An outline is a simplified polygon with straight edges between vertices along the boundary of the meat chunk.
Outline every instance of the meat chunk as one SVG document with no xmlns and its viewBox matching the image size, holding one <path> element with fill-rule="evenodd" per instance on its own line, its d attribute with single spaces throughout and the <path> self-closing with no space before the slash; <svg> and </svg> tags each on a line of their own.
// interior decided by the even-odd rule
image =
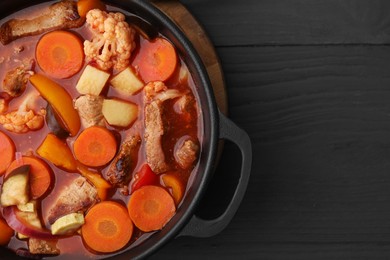
<svg viewBox="0 0 390 260">
<path fill-rule="evenodd" d="M 177 89 L 168 89 L 164 83 L 160 81 L 155 81 L 147 84 L 144 88 L 144 99 L 146 103 L 144 112 L 145 132 L 144 136 L 145 140 L 146 159 L 149 165 L 154 172 L 158 174 L 168 170 L 168 166 L 166 162 L 164 153 L 161 142 L 165 132 L 163 119 L 164 111 L 163 103 L 168 100 L 177 98 L 183 96 Z"/>
<path fill-rule="evenodd" d="M 77 212 L 84 213 L 99 200 L 97 191 L 95 187 L 88 183 L 88 181 L 83 177 L 78 177 L 67 187 L 63 190 L 61 192 L 57 200 L 54 205 L 50 210 L 48 219 L 50 224 L 53 224 L 58 218 L 68 214 Z"/>
<path fill-rule="evenodd" d="M 129 136 L 128 140 L 124 141 L 120 148 L 120 151 L 111 164 L 109 169 L 106 173 L 106 179 L 112 184 L 118 186 L 122 186 L 126 184 L 130 179 L 132 170 L 135 166 L 137 162 L 133 160 L 137 156 L 141 140 L 140 135 Z"/>
<path fill-rule="evenodd" d="M 162 117 L 163 111 L 163 102 L 155 98 L 157 94 L 167 90 L 167 86 L 163 82 L 159 81 L 155 81 L 147 84 L 144 88 L 144 93 L 145 101 L 150 103 L 146 104 L 145 109 L 145 132 L 144 136 L 145 140 L 145 144 L 146 158 L 149 165 L 154 172 L 158 174 L 168 170 L 168 166 L 165 161 L 165 157 L 164 152 L 161 146 L 161 140 L 164 133 L 164 126 Z"/>
<path fill-rule="evenodd" d="M 175 102 L 174 107 L 175 111 L 180 114 L 189 113 L 191 110 L 196 104 L 194 98 L 189 94 L 185 94 L 187 95 L 184 95 L 179 99 Z"/>
<path fill-rule="evenodd" d="M 77 3 L 73 1 L 69 0 L 65 0 L 54 4 L 50 6 L 48 11 L 43 13 L 41 16 L 34 18 L 30 20 L 26 20 L 12 19 L 4 23 L 0 28 L 0 40 L 3 45 L 5 45 L 19 38 L 27 36 L 36 35 L 49 31 L 53 30 L 62 29 L 67 29 L 79 27 L 84 23 L 84 19 L 79 16 L 77 9 Z"/>
<path fill-rule="evenodd" d="M 199 146 L 193 141 L 189 139 L 185 141 L 184 141 L 178 149 L 176 149 L 175 154 L 175 158 L 176 162 L 180 165 L 181 168 L 186 169 L 193 165 L 193 164 L 197 158 L 199 150 Z"/>
<path fill-rule="evenodd" d="M 165 156 L 161 144 L 162 137 L 164 134 L 164 128 L 162 116 L 163 112 L 162 101 L 156 100 L 146 105 L 145 110 L 145 135 L 144 133 L 145 141 L 145 145 L 146 157 L 147 161 L 153 172 L 157 173 L 156 174 L 164 172 L 168 170 L 168 166 L 165 160 Z"/>
<path fill-rule="evenodd" d="M 103 126 L 105 125 L 104 121 L 104 117 L 102 111 L 102 107 L 104 99 L 104 98 L 100 96 L 88 95 L 83 95 L 85 96 L 80 96 L 75 102 L 75 108 L 77 109 L 80 116 L 81 120 L 82 123 L 85 128 L 96 125 Z"/>
<path fill-rule="evenodd" d="M 3 81 L 3 90 L 7 93 L 12 97 L 15 97 L 19 96 L 23 93 L 26 88 L 29 78 L 29 77 L 35 72 L 31 71 L 33 65 L 33 61 L 28 61 L 30 62 L 26 62 L 20 66 L 15 68 L 12 70 L 6 73 L 5 77 Z"/>
<path fill-rule="evenodd" d="M 50 255 L 57 255 L 61 252 L 60 251 L 57 247 L 57 241 L 55 240 L 43 240 L 34 238 L 30 238 L 28 242 L 29 250 L 31 254 Z"/>
</svg>

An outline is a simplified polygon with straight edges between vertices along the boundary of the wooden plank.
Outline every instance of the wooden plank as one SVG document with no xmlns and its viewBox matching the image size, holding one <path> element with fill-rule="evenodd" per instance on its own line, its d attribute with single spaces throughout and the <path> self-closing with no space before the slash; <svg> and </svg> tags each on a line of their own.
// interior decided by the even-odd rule
<svg viewBox="0 0 390 260">
<path fill-rule="evenodd" d="M 255 45 L 288 45 L 293 44 L 297 45 L 318 44 L 390 44 L 390 16 L 388 10 L 390 10 L 390 1 L 382 0 L 373 0 L 368 2 L 364 0 L 318 0 L 314 1 L 310 0 L 249 0 L 241 1 L 231 0 L 217 1 L 195 0 L 181 0 L 194 14 L 205 27 L 215 45 L 220 46 Z"/>
<path fill-rule="evenodd" d="M 254 159 L 251 179 L 246 196 L 232 223 L 218 236 L 208 239 L 178 238 L 156 254 L 156 259 L 167 257 L 171 259 L 192 259 L 207 258 L 237 259 L 245 254 L 246 259 L 364 259 L 388 255 L 390 248 L 390 159 L 390 76 L 390 46 L 373 47 L 369 46 L 314 46 L 296 47 L 226 48 L 218 49 L 225 71 L 229 100 L 230 117 L 250 134 L 253 142 Z M 222 163 L 216 174 L 217 179 L 211 186 L 205 202 L 201 204 L 200 212 L 204 214 L 225 203 L 219 200 L 229 198 L 228 186 L 235 182 L 229 176 L 239 168 L 237 153 L 228 147 L 222 158 Z"/>
<path fill-rule="evenodd" d="M 279 132 L 280 130 L 297 133 L 294 138 L 303 138 L 313 130 L 323 129 L 324 132 L 345 130 L 362 129 L 371 130 L 379 125 L 384 130 L 388 130 L 390 103 L 390 79 L 389 75 L 390 63 L 390 48 L 386 46 L 377 47 L 363 46 L 335 46 L 331 47 L 321 46 L 304 47 L 221 48 L 219 53 L 224 68 L 230 101 L 231 117 L 248 130 L 255 141 L 267 141 L 287 139 L 286 132 Z M 368 120 L 373 121 L 376 125 L 368 124 Z M 333 125 L 337 127 L 325 129 Z M 334 121 L 340 121 L 336 126 Z"/>
</svg>

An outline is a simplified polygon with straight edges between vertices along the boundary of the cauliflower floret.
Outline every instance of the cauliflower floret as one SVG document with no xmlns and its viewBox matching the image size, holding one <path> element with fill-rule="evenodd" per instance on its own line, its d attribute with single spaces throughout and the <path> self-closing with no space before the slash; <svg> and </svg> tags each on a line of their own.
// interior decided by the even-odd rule
<svg viewBox="0 0 390 260">
<path fill-rule="evenodd" d="M 159 100 L 163 102 L 170 99 L 174 99 L 182 96 L 182 94 L 176 89 L 168 89 L 166 85 L 163 82 L 159 81 L 152 81 L 147 84 L 144 88 L 145 96 L 145 102 L 149 102 L 153 100 Z"/>
<path fill-rule="evenodd" d="M 44 123 L 45 110 L 43 108 L 38 114 L 28 107 L 31 102 L 35 100 L 36 96 L 35 94 L 30 94 L 21 104 L 18 110 L 8 113 L 4 115 L 0 115 L 0 124 L 7 130 L 11 132 L 18 133 L 25 133 L 31 130 L 37 130 L 43 127 Z"/>
<path fill-rule="evenodd" d="M 5 100 L 2 98 L 0 98 L 0 114 L 5 112 L 8 108 L 8 104 L 7 104 L 6 100 Z"/>
<path fill-rule="evenodd" d="M 1 114 L 5 113 L 8 109 L 8 105 L 10 101 L 12 98 L 8 93 L 4 92 L 0 92 L 0 114 Z"/>
<path fill-rule="evenodd" d="M 144 88 L 145 96 L 146 101 L 150 101 L 160 92 L 165 91 L 168 89 L 166 85 L 163 82 L 159 81 L 151 81 L 153 82 L 149 82 Z"/>
<path fill-rule="evenodd" d="M 118 70 L 126 68 L 129 64 L 131 53 L 134 49 L 136 45 L 134 40 L 135 34 L 135 30 L 129 26 L 127 22 L 125 22 L 125 16 L 121 13 L 109 13 L 97 9 L 93 9 L 87 13 L 86 20 L 87 24 L 91 27 L 94 37 L 91 41 L 86 40 L 84 43 L 84 51 L 87 58 L 93 61 L 96 61 L 99 67 L 104 70 L 108 70 L 113 67 Z"/>
</svg>

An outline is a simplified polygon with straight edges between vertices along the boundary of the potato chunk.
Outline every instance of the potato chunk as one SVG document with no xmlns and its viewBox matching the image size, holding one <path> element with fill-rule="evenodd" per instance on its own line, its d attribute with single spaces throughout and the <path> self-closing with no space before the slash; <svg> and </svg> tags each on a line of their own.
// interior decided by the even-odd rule
<svg viewBox="0 0 390 260">
<path fill-rule="evenodd" d="M 103 102 L 102 112 L 107 122 L 111 125 L 121 127 L 127 127 L 138 118 L 138 106 L 132 103 L 120 100 L 112 99 L 105 99 Z"/>
<path fill-rule="evenodd" d="M 29 237 L 23 234 L 19 233 L 17 233 L 17 238 L 21 240 L 28 239 Z"/>
<path fill-rule="evenodd" d="M 144 84 L 134 73 L 130 67 L 127 67 L 127 68 L 115 76 L 110 82 L 112 86 L 123 94 L 132 95 L 136 92 L 143 88 Z"/>
<path fill-rule="evenodd" d="M 24 165 L 17 168 L 8 174 L 3 184 L 0 200 L 1 205 L 4 207 L 15 205 L 23 205 L 29 202 L 29 179 L 30 165 Z"/>
<path fill-rule="evenodd" d="M 87 65 L 80 78 L 76 86 L 76 88 L 80 94 L 88 94 L 98 96 L 101 92 L 106 84 L 110 76 L 110 74 L 104 71 L 102 71 L 92 66 L 88 65 Z"/>
<path fill-rule="evenodd" d="M 27 212 L 36 212 L 36 201 L 31 201 L 23 205 L 17 205 L 17 207 L 20 211 Z"/>
<path fill-rule="evenodd" d="M 85 222 L 84 219 L 84 215 L 81 213 L 71 213 L 69 214 L 64 216 L 56 220 L 51 227 L 51 231 L 53 235 L 62 235 L 74 232 L 80 228 Z"/>
<path fill-rule="evenodd" d="M 32 226 L 38 228 L 42 228 L 42 224 L 38 215 L 38 213 L 36 209 L 37 205 L 36 206 L 36 201 L 32 201 L 24 205 L 19 205 L 17 206 L 20 211 L 19 216 L 26 223 L 27 223 Z M 17 233 L 17 237 L 20 239 L 26 239 L 30 237 L 20 233 Z"/>
</svg>

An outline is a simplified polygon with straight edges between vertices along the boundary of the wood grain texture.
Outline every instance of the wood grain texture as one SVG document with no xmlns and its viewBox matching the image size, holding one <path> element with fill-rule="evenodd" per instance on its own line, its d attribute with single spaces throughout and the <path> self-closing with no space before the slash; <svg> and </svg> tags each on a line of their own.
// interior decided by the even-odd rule
<svg viewBox="0 0 390 260">
<path fill-rule="evenodd" d="M 175 254 L 177 258 L 236 259 L 245 252 L 245 259 L 361 259 L 384 256 L 389 253 L 390 245 L 390 101 L 390 47 L 354 46 L 300 46 L 302 47 L 222 48 L 218 49 L 225 71 L 228 89 L 230 118 L 250 133 L 254 148 L 254 161 L 251 180 L 244 202 L 230 226 L 218 236 L 208 239 L 179 238 L 160 251 L 156 258 L 169 257 Z M 230 175 L 237 170 L 238 154 L 227 147 L 218 172 L 219 180 L 210 187 L 215 191 L 208 194 L 207 200 L 217 197 L 217 202 L 203 203 L 201 212 L 213 211 L 214 207 L 221 207 L 223 198 L 219 193 L 229 197 L 229 192 L 223 191 L 226 185 L 233 186 Z"/>
<path fill-rule="evenodd" d="M 232 0 L 215 0 L 211 1 L 197 0 L 181 0 L 204 25 L 214 43 L 218 46 L 257 45 L 275 45 L 328 44 L 390 44 L 390 18 L 387 13 L 390 8 L 390 1 L 378 0 L 295 0 L 246 0 L 242 1 Z"/>
</svg>

